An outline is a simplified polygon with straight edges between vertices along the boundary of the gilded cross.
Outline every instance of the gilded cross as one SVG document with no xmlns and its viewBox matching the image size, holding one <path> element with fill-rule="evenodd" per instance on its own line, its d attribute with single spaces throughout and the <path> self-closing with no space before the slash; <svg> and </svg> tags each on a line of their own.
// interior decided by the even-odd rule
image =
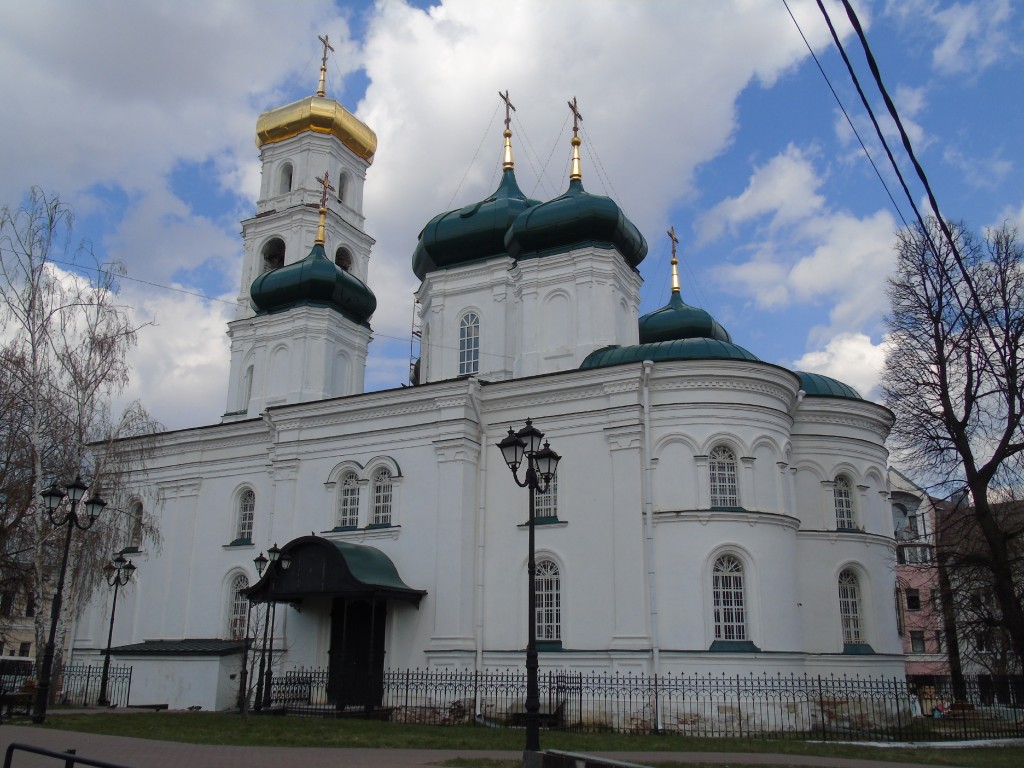
<svg viewBox="0 0 1024 768">
<path fill-rule="evenodd" d="M 676 247 L 679 241 L 674 230 L 674 225 L 667 232 L 672 244 L 672 258 L 676 260 Z"/>
<path fill-rule="evenodd" d="M 320 204 L 320 208 L 326 208 L 327 195 L 329 191 L 334 191 L 335 188 L 329 183 L 329 175 L 326 170 L 323 177 L 317 177 L 316 181 L 320 183 L 323 188 Z"/>
<path fill-rule="evenodd" d="M 574 96 L 573 100 L 567 103 L 573 115 L 573 128 L 574 136 L 578 136 L 579 123 L 583 118 L 578 109 L 576 96 Z"/>
<path fill-rule="evenodd" d="M 511 111 L 515 111 L 515 107 L 512 104 L 509 97 L 509 91 L 507 90 L 503 95 L 499 90 L 499 96 L 505 103 L 506 113 L 505 124 L 506 130 L 510 129 L 510 125 L 511 119 L 510 115 Z"/>
<path fill-rule="evenodd" d="M 322 58 L 322 67 L 326 68 L 328 51 L 334 52 L 335 49 L 329 44 L 329 34 L 324 36 L 318 36 L 319 41 L 321 42 L 324 48 Z"/>
</svg>

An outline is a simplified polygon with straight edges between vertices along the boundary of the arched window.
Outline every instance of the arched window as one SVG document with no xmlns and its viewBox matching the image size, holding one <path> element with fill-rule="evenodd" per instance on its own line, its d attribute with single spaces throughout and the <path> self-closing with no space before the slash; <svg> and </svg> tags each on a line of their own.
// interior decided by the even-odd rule
<svg viewBox="0 0 1024 768">
<path fill-rule="evenodd" d="M 341 528 L 357 527 L 358 523 L 359 499 L 360 492 L 356 473 L 351 471 L 345 473 L 341 480 L 341 484 L 338 497 L 336 527 Z"/>
<path fill-rule="evenodd" d="M 542 559 L 536 563 L 535 583 L 536 597 L 536 636 L 539 641 L 561 641 L 561 619 L 560 574 L 557 564 L 550 559 Z"/>
<path fill-rule="evenodd" d="M 263 246 L 262 253 L 262 272 L 268 271 L 282 267 L 284 263 L 286 249 L 285 242 L 280 238 L 275 237 L 270 240 Z"/>
<path fill-rule="evenodd" d="M 346 272 L 350 272 L 352 265 L 352 256 L 350 251 L 344 247 L 340 247 L 336 250 L 335 257 L 335 264 Z"/>
<path fill-rule="evenodd" d="M 339 202 L 344 203 L 346 202 L 346 195 L 348 183 L 348 175 L 341 171 L 338 176 L 337 187 L 337 198 Z"/>
<path fill-rule="evenodd" d="M 371 524 L 383 526 L 390 525 L 392 518 L 393 486 L 393 479 L 390 470 L 386 468 L 380 468 L 374 472 L 372 484 L 373 490 L 373 510 Z"/>
<path fill-rule="evenodd" d="M 235 541 L 239 543 L 252 543 L 252 539 L 255 509 L 255 492 L 251 489 L 246 489 L 240 494 L 238 502 L 236 535 Z"/>
<path fill-rule="evenodd" d="M 230 589 L 230 611 L 228 635 L 230 639 L 241 639 L 245 637 L 249 603 L 248 599 L 244 592 L 249 586 L 247 575 L 239 574 L 232 579 Z"/>
<path fill-rule="evenodd" d="M 557 473 L 551 479 L 545 492 L 535 494 L 535 518 L 557 518 L 557 500 L 558 486 Z"/>
<path fill-rule="evenodd" d="M 141 502 L 136 502 L 130 506 L 129 515 L 129 532 L 128 545 L 127 549 L 137 551 L 141 545 L 142 540 L 143 522 L 143 506 Z"/>
<path fill-rule="evenodd" d="M 719 557 L 716 561 L 713 570 L 713 599 L 715 640 L 734 641 L 746 641 L 746 623 L 744 589 L 744 573 L 742 564 L 738 558 L 730 554 Z"/>
<path fill-rule="evenodd" d="M 480 336 L 480 321 L 478 315 L 473 312 L 467 312 L 460 321 L 459 340 L 459 375 L 473 374 L 479 372 Z"/>
<path fill-rule="evenodd" d="M 735 507 L 739 505 L 737 482 L 736 457 L 734 452 L 726 446 L 717 446 L 710 452 L 709 459 L 710 500 L 711 507 Z"/>
<path fill-rule="evenodd" d="M 836 519 L 836 528 L 841 529 L 851 529 L 855 527 L 853 504 L 850 481 L 845 475 L 838 475 L 834 483 L 834 500 Z"/>
<path fill-rule="evenodd" d="M 292 190 L 293 178 L 293 167 L 291 163 L 285 163 L 281 169 L 279 180 L 279 194 L 286 194 Z"/>
<path fill-rule="evenodd" d="M 844 644 L 859 644 L 865 642 L 863 634 L 861 600 L 859 580 L 855 572 L 850 569 L 845 569 L 839 574 L 838 585 L 840 612 Z"/>
</svg>

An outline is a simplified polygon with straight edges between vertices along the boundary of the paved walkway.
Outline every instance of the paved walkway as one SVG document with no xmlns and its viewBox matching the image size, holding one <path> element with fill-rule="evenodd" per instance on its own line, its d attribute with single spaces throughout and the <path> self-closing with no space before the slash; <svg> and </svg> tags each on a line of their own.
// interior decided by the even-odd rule
<svg viewBox="0 0 1024 768">
<path fill-rule="evenodd" d="M 57 751 L 75 749 L 78 756 L 102 760 L 129 768 L 417 768 L 435 765 L 456 757 L 518 760 L 522 754 L 516 751 L 335 748 L 298 748 L 198 745 L 48 729 L 6 724 L 0 725 L 0 754 L 5 753 L 9 743 L 22 743 Z M 861 759 L 746 753 L 674 752 L 624 752 L 597 754 L 639 764 L 661 762 L 823 766 L 827 768 L 928 768 L 922 765 Z M 11 768 L 62 768 L 56 760 L 17 752 Z M 894 750 L 893 758 L 898 760 L 898 752 Z"/>
</svg>

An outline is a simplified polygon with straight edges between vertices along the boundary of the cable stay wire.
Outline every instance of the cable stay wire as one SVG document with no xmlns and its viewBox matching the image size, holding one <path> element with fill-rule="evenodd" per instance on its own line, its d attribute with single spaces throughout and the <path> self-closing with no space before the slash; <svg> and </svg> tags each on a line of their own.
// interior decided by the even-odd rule
<svg viewBox="0 0 1024 768">
<path fill-rule="evenodd" d="M 569 120 L 568 116 L 566 116 L 558 135 L 554 141 L 548 156 L 543 165 L 541 171 L 534 186 L 529 193 L 531 197 L 535 194 L 541 182 L 542 178 L 546 178 L 547 170 L 555 152 L 562 142 L 562 137 L 565 133 Z M 568 168 L 569 159 L 568 154 L 565 167 Z M 552 181 L 552 185 L 557 191 L 558 187 Z M 566 176 L 563 171 L 563 178 Z"/>
<path fill-rule="evenodd" d="M 496 105 L 488 124 L 484 130 L 477 148 L 455 190 L 452 194 L 445 208 L 450 210 L 455 199 L 461 189 L 477 160 L 484 144 L 491 133 L 491 129 L 499 112 L 500 106 Z"/>
<path fill-rule="evenodd" d="M 888 111 L 900 134 L 903 145 L 911 160 L 920 181 L 925 187 L 934 216 L 953 257 L 975 308 L 980 310 L 982 306 L 976 287 L 964 264 L 957 244 L 939 210 L 938 204 L 923 168 L 918 161 L 900 116 L 883 82 L 879 68 L 858 18 L 848 0 L 841 0 L 863 49 L 876 86 L 882 95 Z M 859 81 L 822 0 L 817 0 L 817 5 L 825 20 L 879 138 L 921 228 L 921 232 L 936 261 L 940 261 L 939 250 L 910 191 Z M 986 313 L 980 312 L 991 342 L 998 343 Z M 967 309 L 958 291 L 954 291 L 953 296 L 961 313 L 967 315 Z"/>
<path fill-rule="evenodd" d="M 513 115 L 513 120 L 516 127 L 516 137 L 522 137 L 522 146 L 526 160 L 530 167 L 535 179 L 533 190 L 530 195 L 540 186 L 545 185 L 544 194 L 549 199 L 555 196 L 556 192 L 548 186 L 548 179 L 543 175 L 547 164 L 541 165 L 540 158 L 522 121 L 517 116 Z"/>
<path fill-rule="evenodd" d="M 791 9 L 787 0 L 781 0 L 816 65 L 857 140 L 863 152 L 892 204 L 893 208 L 905 227 L 909 226 L 903 214 L 882 174 L 841 99 L 804 33 Z"/>
</svg>

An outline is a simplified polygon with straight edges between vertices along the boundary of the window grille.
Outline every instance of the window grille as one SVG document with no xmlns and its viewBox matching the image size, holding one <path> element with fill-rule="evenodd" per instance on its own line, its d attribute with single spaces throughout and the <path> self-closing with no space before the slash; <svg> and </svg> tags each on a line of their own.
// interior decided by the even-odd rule
<svg viewBox="0 0 1024 768">
<path fill-rule="evenodd" d="M 839 602 L 844 644 L 858 644 L 864 642 L 862 631 L 860 586 L 857 575 L 853 571 L 846 569 L 840 575 L 838 580 Z"/>
<path fill-rule="evenodd" d="M 254 491 L 250 489 L 246 489 L 241 495 L 239 500 L 237 532 L 236 540 L 252 541 L 255 507 L 255 495 Z"/>
<path fill-rule="evenodd" d="M 851 487 L 849 480 L 844 476 L 840 476 L 836 478 L 834 488 L 834 497 L 836 520 L 836 527 L 842 529 L 855 528 L 854 521 Z"/>
<path fill-rule="evenodd" d="M 734 507 L 739 505 L 737 483 L 736 457 L 732 450 L 724 446 L 717 446 L 711 452 L 709 458 L 710 494 L 712 507 Z"/>
<path fill-rule="evenodd" d="M 460 323 L 459 348 L 459 375 L 473 374 L 479 372 L 480 336 L 480 321 L 477 313 L 469 312 L 462 319 Z"/>
<path fill-rule="evenodd" d="M 353 472 L 349 472 L 344 475 L 339 493 L 336 525 L 341 528 L 358 526 L 359 499 L 360 492 L 357 475 Z"/>
<path fill-rule="evenodd" d="M 231 582 L 231 608 L 229 622 L 229 639 L 241 639 L 245 636 L 246 624 L 249 602 L 244 592 L 249 586 L 248 578 L 243 574 L 237 574 Z"/>
<path fill-rule="evenodd" d="M 724 555 L 715 562 L 713 573 L 713 593 L 715 640 L 740 641 L 746 640 L 746 622 L 744 600 L 744 575 L 742 563 L 734 555 Z"/>
<path fill-rule="evenodd" d="M 381 468 L 374 473 L 373 486 L 373 509 L 372 524 L 377 525 L 390 525 L 392 520 L 393 486 L 392 473 L 386 468 Z"/>
<path fill-rule="evenodd" d="M 543 494 L 539 492 L 535 494 L 535 508 L 534 510 L 536 518 L 557 518 L 557 491 L 558 489 L 557 474 L 552 476 L 546 491 Z"/>
<path fill-rule="evenodd" d="M 552 560 L 541 560 L 536 565 L 535 585 L 536 593 L 536 635 L 538 640 L 545 641 L 557 641 L 561 640 L 560 574 L 557 566 Z"/>
</svg>

